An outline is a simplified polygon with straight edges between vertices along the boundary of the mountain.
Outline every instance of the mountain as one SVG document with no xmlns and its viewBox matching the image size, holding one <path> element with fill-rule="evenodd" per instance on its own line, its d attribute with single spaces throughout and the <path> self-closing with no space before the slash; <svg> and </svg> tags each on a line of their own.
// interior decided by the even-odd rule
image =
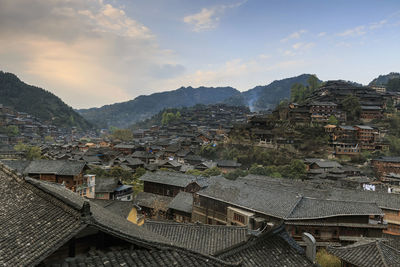
<svg viewBox="0 0 400 267">
<path fill-rule="evenodd" d="M 290 99 L 290 92 L 292 85 L 296 83 L 300 83 L 307 86 L 307 81 L 312 74 L 303 74 L 298 76 L 284 79 L 280 80 L 276 80 L 271 83 L 267 85 L 261 86 L 257 86 L 249 90 L 244 92 L 239 95 L 236 95 L 224 101 L 224 103 L 234 105 L 244 105 L 249 107 L 252 111 L 256 111 L 269 109 L 273 109 L 282 99 L 286 98 Z"/>
<path fill-rule="evenodd" d="M 78 111 L 81 115 L 89 121 L 101 127 L 106 128 L 111 126 L 122 127 L 126 127 L 135 123 L 136 122 L 149 118 L 166 108 L 187 107 L 193 106 L 197 104 L 203 104 L 207 105 L 222 102 L 222 101 L 235 95 L 240 95 L 239 91 L 231 87 L 201 87 L 197 88 L 187 87 L 182 87 L 176 90 L 152 94 L 145 96 L 139 96 L 132 100 L 125 102 L 108 105 L 98 108 L 82 109 Z"/>
<path fill-rule="evenodd" d="M 394 79 L 400 79 L 400 73 L 390 72 L 392 73 L 390 73 L 386 75 L 381 75 L 373 80 L 369 83 L 369 86 L 378 85 L 382 85 L 384 86 L 388 84 L 389 80 Z"/>
<path fill-rule="evenodd" d="M 53 94 L 41 88 L 29 85 L 23 82 L 14 74 L 0 71 L 0 104 L 11 107 L 20 112 L 24 112 L 32 115 L 44 122 L 50 124 L 60 127 L 65 127 L 67 128 L 75 126 L 83 130 L 91 128 L 92 125 L 59 98 Z"/>
</svg>

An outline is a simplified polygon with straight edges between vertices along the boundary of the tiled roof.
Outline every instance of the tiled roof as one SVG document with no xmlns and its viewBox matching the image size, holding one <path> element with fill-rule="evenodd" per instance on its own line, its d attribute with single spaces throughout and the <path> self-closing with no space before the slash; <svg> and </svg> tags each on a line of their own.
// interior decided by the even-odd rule
<svg viewBox="0 0 400 267">
<path fill-rule="evenodd" d="M 184 212 L 192 214 L 193 198 L 193 194 L 191 193 L 181 191 L 174 197 L 170 203 L 169 202 L 168 208 Z"/>
<path fill-rule="evenodd" d="M 297 244 L 286 232 L 283 225 L 281 225 L 245 243 L 240 244 L 225 251 L 216 254 L 217 257 L 227 261 L 235 261 L 242 260 L 242 266 L 301 266 L 308 267 L 315 266 L 306 257 L 303 250 Z"/>
<path fill-rule="evenodd" d="M 0 222 L 1 226 L 0 231 L 0 265 L 7 266 L 28 265 L 38 263 L 46 256 L 52 253 L 54 249 L 59 247 L 72 237 L 73 234 L 81 230 L 83 225 L 80 219 L 80 212 L 68 206 L 25 182 L 21 179 L 16 179 L 0 171 Z"/>
<path fill-rule="evenodd" d="M 32 161 L 24 171 L 24 173 L 29 174 L 47 174 L 68 175 L 77 175 L 82 172 L 87 163 L 83 162 L 75 161 L 53 160 L 38 160 L 36 161 Z"/>
<path fill-rule="evenodd" d="M 213 255 L 215 252 L 226 249 L 242 242 L 247 241 L 250 236 L 247 227 L 226 226 L 218 225 L 212 225 L 194 224 L 170 222 L 146 221 L 144 225 L 145 228 L 170 240 L 176 244 L 185 248 L 205 254 L 209 255 Z"/>
<path fill-rule="evenodd" d="M 14 174 L 0 163 L 0 237 L 0 265 L 13 266 L 34 265 L 39 263 L 53 252 L 66 243 L 80 231 L 89 225 L 99 230 L 137 245 L 144 247 L 157 247 L 172 244 L 172 242 L 142 227 L 137 226 L 90 201 L 86 201 L 78 195 L 60 185 L 32 179 L 25 180 L 21 177 Z"/>
<path fill-rule="evenodd" d="M 95 180 L 95 191 L 96 193 L 107 192 L 114 192 L 114 191 L 118 186 L 118 179 L 109 177 L 96 177 Z"/>
<path fill-rule="evenodd" d="M 373 241 L 368 243 L 362 242 L 353 244 L 349 246 L 337 248 L 332 247 L 328 248 L 328 252 L 338 257 L 343 260 L 356 266 L 369 267 L 374 267 L 378 266 L 387 267 L 400 267 L 400 251 L 394 248 L 387 244 L 383 241 Z"/>
<path fill-rule="evenodd" d="M 139 192 L 136 196 L 133 202 L 139 206 L 149 208 L 157 208 L 161 210 L 166 211 L 168 210 L 168 204 L 172 201 L 173 197 L 164 196 L 147 192 Z"/>
<path fill-rule="evenodd" d="M 311 219 L 315 219 L 341 215 L 341 216 L 352 215 L 383 215 L 382 210 L 374 203 L 359 202 L 330 200 L 316 199 L 303 197 L 286 220 Z"/>
<path fill-rule="evenodd" d="M 286 191 L 269 190 L 266 188 L 261 188 L 256 186 L 248 185 L 238 180 L 234 181 L 218 176 L 218 177 L 210 177 L 210 185 L 205 189 L 198 192 L 199 195 L 217 199 L 240 207 L 244 207 L 255 211 L 279 218 L 283 218 L 290 214 L 293 209 L 301 198 L 297 193 Z"/>
<path fill-rule="evenodd" d="M 147 172 L 139 179 L 145 182 L 150 182 L 163 184 L 172 185 L 180 187 L 185 187 L 194 182 L 203 181 L 203 180 L 207 180 L 207 178 L 193 175 L 179 173 L 177 172 L 162 171 L 159 171 L 155 172 Z"/>
<path fill-rule="evenodd" d="M 130 212 L 134 207 L 133 202 L 131 201 L 110 200 L 94 199 L 90 199 L 90 201 L 95 203 L 104 208 L 124 218 L 127 218 Z"/>
<path fill-rule="evenodd" d="M 389 157 L 384 156 L 374 159 L 375 161 L 390 162 L 395 163 L 399 163 L 400 161 L 400 157 Z"/>
<path fill-rule="evenodd" d="M 270 183 L 269 184 L 262 181 L 239 179 L 235 181 L 228 180 L 222 177 L 211 177 L 209 186 L 205 189 L 198 192 L 199 195 L 219 200 L 240 207 L 282 219 L 288 220 L 309 219 L 324 218 L 337 216 L 356 215 L 383 215 L 382 211 L 377 204 L 371 202 L 371 200 L 358 203 L 353 200 L 349 201 L 339 200 L 332 200 L 321 197 L 312 198 L 307 196 L 307 192 L 301 191 L 301 188 L 287 188 L 279 184 Z"/>
<path fill-rule="evenodd" d="M 87 255 L 83 255 L 73 258 L 69 258 L 52 265 L 54 267 L 73 267 L 77 266 L 81 267 L 104 266 L 130 266 L 135 267 L 154 266 L 174 266 L 178 267 L 197 266 L 211 267 L 234 266 L 238 266 L 240 264 L 230 263 L 214 258 L 188 251 L 175 250 L 169 249 L 148 251 L 150 250 L 126 249 L 121 250 L 116 248 L 115 250 L 106 252 L 96 250 L 90 251 Z"/>
<path fill-rule="evenodd" d="M 266 188 L 270 190 L 280 191 L 283 190 L 294 192 L 306 197 L 322 199 L 355 201 L 358 202 L 363 202 L 376 203 L 380 208 L 385 209 L 400 210 L 400 194 L 392 194 L 384 192 L 346 189 L 340 188 L 335 188 L 331 186 L 322 188 L 318 185 L 305 181 L 286 179 L 278 179 L 265 176 L 249 175 L 248 176 L 239 178 L 236 180 L 261 188 Z"/>
</svg>

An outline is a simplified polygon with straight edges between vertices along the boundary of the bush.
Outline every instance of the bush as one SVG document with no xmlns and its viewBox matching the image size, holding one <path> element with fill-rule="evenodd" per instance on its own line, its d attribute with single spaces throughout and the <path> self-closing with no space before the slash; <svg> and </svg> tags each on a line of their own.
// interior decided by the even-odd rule
<svg viewBox="0 0 400 267">
<path fill-rule="evenodd" d="M 335 256 L 328 253 L 325 249 L 322 249 L 318 251 L 316 255 L 316 259 L 317 263 L 323 267 L 339 267 L 341 266 L 341 262 L 340 259 Z"/>
</svg>

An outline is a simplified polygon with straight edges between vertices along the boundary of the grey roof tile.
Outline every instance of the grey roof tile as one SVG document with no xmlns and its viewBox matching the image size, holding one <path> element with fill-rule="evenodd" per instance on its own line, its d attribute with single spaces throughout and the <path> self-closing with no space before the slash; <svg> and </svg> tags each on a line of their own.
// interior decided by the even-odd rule
<svg viewBox="0 0 400 267">
<path fill-rule="evenodd" d="M 145 228 L 151 231 L 167 238 L 182 247 L 208 255 L 212 255 L 218 251 L 226 249 L 249 239 L 250 235 L 247 227 L 228 226 L 216 225 L 193 224 L 189 223 L 163 222 L 157 221 L 146 221 L 144 225 Z"/>
<path fill-rule="evenodd" d="M 352 264 L 356 266 L 371 267 L 381 266 L 384 267 L 400 267 L 400 251 L 383 241 L 373 241 L 368 243 L 363 242 L 357 243 L 344 247 L 334 248 L 332 247 L 328 248 L 328 252 L 338 257 L 343 260 Z"/>
<path fill-rule="evenodd" d="M 193 194 L 191 193 L 181 191 L 172 199 L 173 200 L 169 203 L 168 208 L 192 214 L 193 198 Z"/>
</svg>

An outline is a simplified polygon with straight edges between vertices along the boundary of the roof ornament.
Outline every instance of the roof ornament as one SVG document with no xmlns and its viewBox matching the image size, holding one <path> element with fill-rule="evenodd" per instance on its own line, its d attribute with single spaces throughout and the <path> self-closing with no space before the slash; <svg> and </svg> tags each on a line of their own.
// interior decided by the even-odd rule
<svg viewBox="0 0 400 267">
<path fill-rule="evenodd" d="M 316 257 L 316 241 L 314 237 L 310 234 L 306 232 L 304 232 L 302 236 L 303 241 L 306 243 L 306 256 L 311 262 L 315 263 Z"/>
<path fill-rule="evenodd" d="M 81 213 L 82 217 L 90 216 L 92 214 L 90 210 L 90 205 L 89 201 L 84 201 L 83 205 L 81 209 Z"/>
</svg>

